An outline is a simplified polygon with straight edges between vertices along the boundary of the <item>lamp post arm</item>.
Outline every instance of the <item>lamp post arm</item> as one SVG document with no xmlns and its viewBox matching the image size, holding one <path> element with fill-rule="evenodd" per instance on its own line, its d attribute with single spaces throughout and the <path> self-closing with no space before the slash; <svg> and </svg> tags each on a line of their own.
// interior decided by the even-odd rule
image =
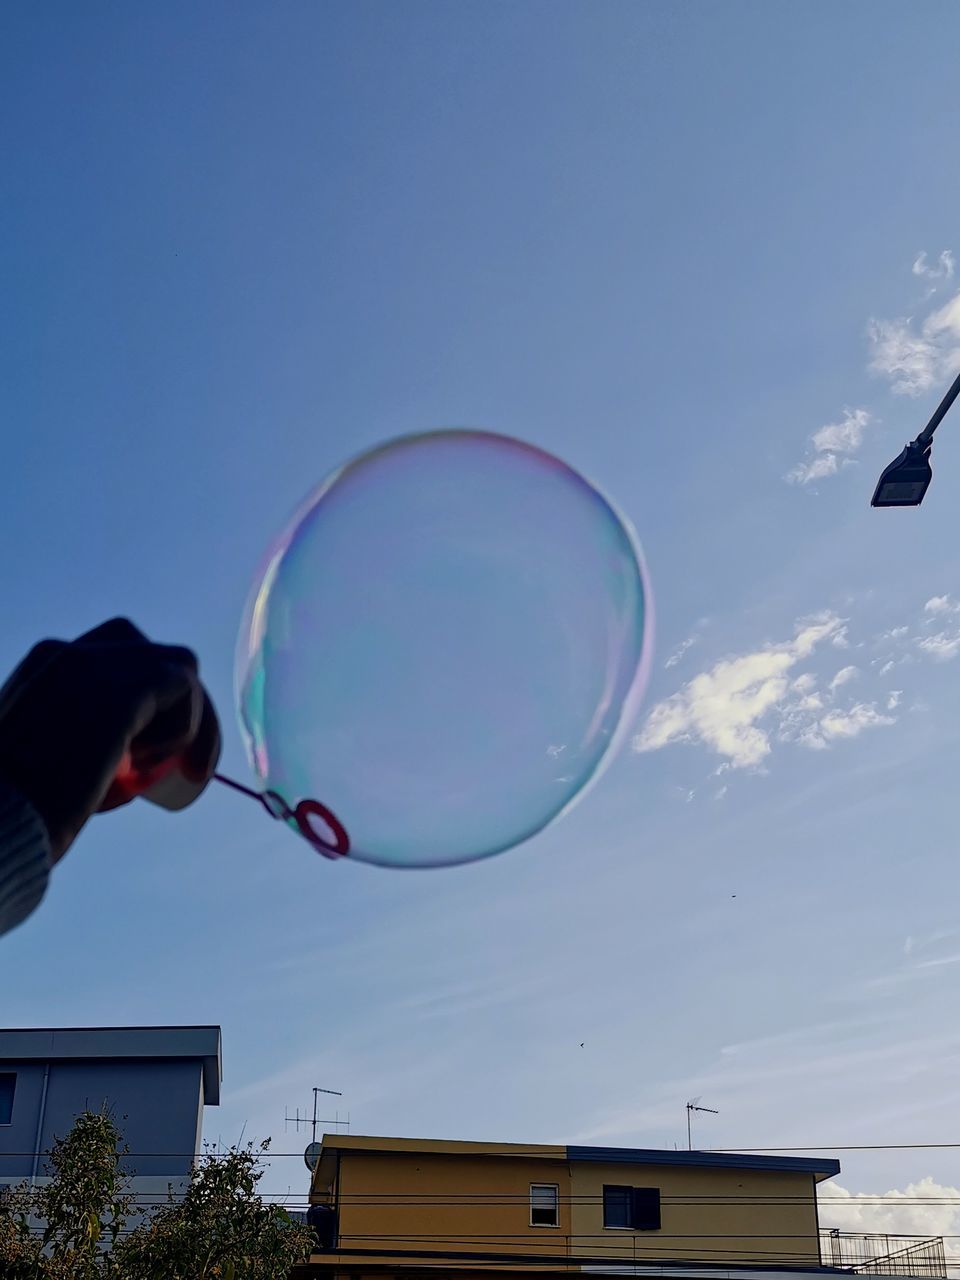
<svg viewBox="0 0 960 1280">
<path fill-rule="evenodd" d="M 948 390 L 927 424 L 917 438 L 915 443 L 925 448 L 930 446 L 934 432 L 960 393 L 960 373 Z"/>
</svg>

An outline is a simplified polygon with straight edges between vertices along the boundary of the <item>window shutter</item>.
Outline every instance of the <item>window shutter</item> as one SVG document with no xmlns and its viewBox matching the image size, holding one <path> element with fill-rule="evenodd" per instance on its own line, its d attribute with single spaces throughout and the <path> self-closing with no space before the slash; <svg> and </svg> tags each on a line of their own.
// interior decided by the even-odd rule
<svg viewBox="0 0 960 1280">
<path fill-rule="evenodd" d="M 661 1229 L 661 1217 L 660 1192 L 658 1188 L 635 1188 L 631 1188 L 631 1224 L 633 1229 L 653 1231 Z"/>
</svg>

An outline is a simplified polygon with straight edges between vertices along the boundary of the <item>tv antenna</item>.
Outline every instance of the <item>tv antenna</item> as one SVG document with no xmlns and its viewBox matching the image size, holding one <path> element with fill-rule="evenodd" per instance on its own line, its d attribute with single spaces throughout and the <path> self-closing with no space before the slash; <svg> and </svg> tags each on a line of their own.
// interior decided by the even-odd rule
<svg viewBox="0 0 960 1280">
<path fill-rule="evenodd" d="M 691 1121 L 693 1112 L 700 1112 L 718 1115 L 720 1111 L 700 1105 L 701 1099 L 699 1095 L 686 1103 L 688 1144 L 688 1150 L 693 1151 L 692 1140 L 692 1126 Z"/>
<path fill-rule="evenodd" d="M 342 1092 L 318 1087 L 313 1087 L 313 1101 L 312 1118 L 308 1118 L 307 1114 L 300 1115 L 299 1107 L 295 1109 L 295 1114 L 292 1118 L 286 1110 L 284 1120 L 285 1128 L 292 1122 L 298 1132 L 301 1124 L 305 1125 L 310 1124 L 312 1129 L 311 1145 L 316 1145 L 317 1123 L 334 1126 L 336 1131 L 340 1132 L 340 1126 L 344 1125 L 349 1131 L 349 1112 L 346 1120 L 341 1120 L 338 1111 L 335 1119 L 318 1119 L 317 1111 L 319 1094 L 342 1097 Z"/>
</svg>

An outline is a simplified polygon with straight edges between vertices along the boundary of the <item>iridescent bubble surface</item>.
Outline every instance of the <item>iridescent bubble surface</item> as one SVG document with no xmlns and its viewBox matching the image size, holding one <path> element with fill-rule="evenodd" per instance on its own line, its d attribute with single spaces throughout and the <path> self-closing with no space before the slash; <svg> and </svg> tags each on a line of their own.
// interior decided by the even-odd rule
<svg viewBox="0 0 960 1280">
<path fill-rule="evenodd" d="M 651 600 L 641 555 L 632 531 L 599 491 L 559 459 L 515 439 L 484 432 L 449 430 L 404 437 L 379 446 L 338 469 L 306 499 L 269 554 L 247 609 L 237 654 L 237 704 L 250 760 L 264 788 L 279 796 L 288 821 L 300 801 L 320 801 L 346 830 L 351 858 L 394 867 L 437 866 L 479 859 L 521 843 L 561 815 L 583 792 L 622 741 L 639 703 L 649 666 L 652 625 Z M 322 819 L 310 826 L 324 841 L 336 843 Z"/>
</svg>

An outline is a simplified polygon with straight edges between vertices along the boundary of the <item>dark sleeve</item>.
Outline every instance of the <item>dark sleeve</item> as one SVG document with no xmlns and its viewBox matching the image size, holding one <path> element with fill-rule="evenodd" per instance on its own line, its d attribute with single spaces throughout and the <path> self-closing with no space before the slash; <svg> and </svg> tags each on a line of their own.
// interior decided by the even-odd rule
<svg viewBox="0 0 960 1280">
<path fill-rule="evenodd" d="M 42 820 L 30 804 L 17 793 L 0 782 L 0 934 L 8 932 L 28 917 L 38 905 L 45 893 L 50 871 L 50 853 L 48 835 Z"/>
</svg>

